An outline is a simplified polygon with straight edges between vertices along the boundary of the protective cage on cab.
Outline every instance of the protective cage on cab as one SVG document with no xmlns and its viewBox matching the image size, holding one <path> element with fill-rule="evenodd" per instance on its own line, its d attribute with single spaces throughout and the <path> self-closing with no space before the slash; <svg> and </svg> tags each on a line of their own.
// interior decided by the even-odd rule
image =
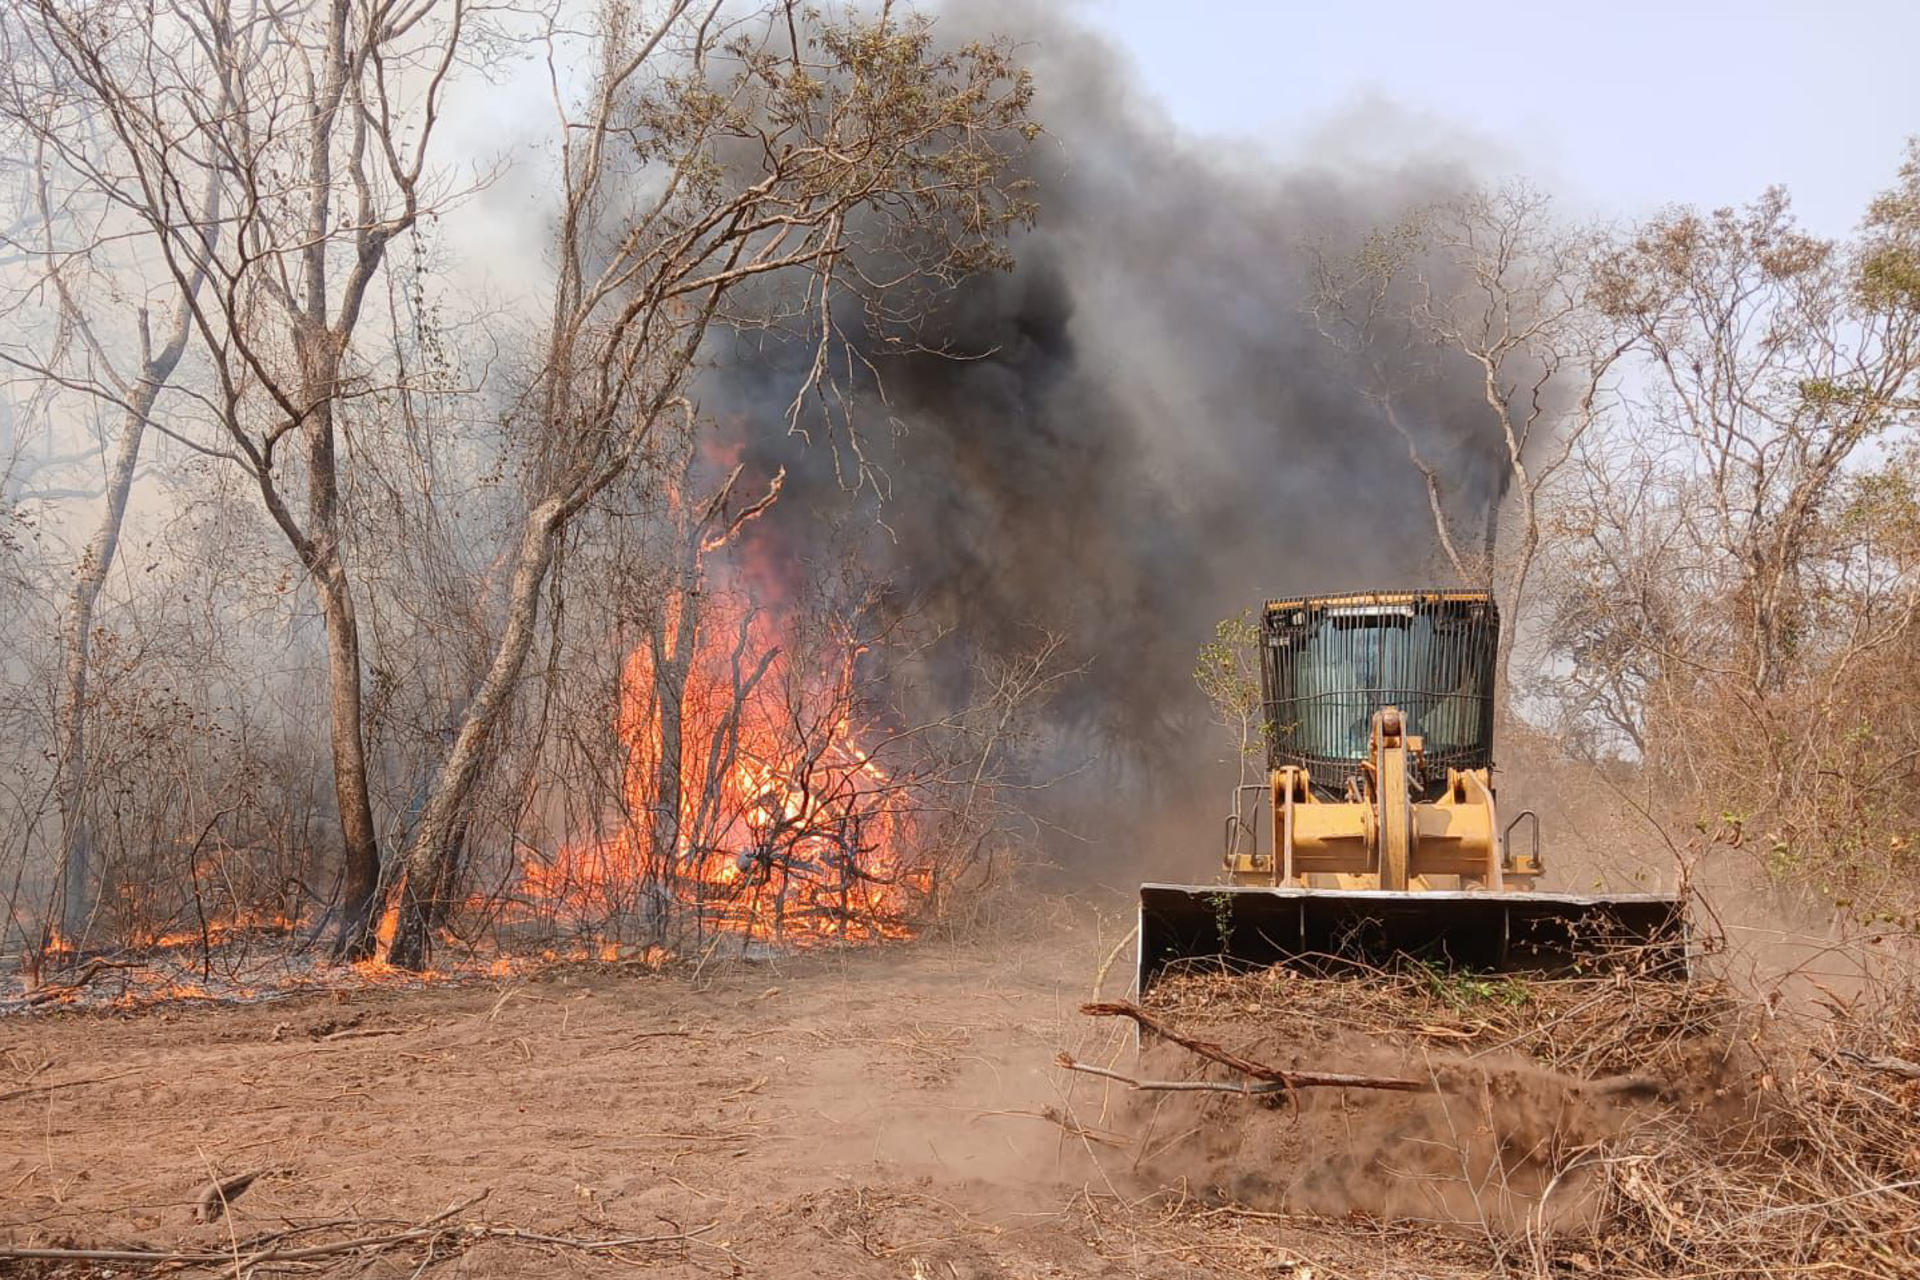
<svg viewBox="0 0 1920 1280">
<path fill-rule="evenodd" d="M 1450 592 L 1372 592 L 1271 601 L 1263 611 L 1261 663 L 1269 770 L 1291 765 L 1306 769 L 1314 791 L 1329 799 L 1340 798 L 1368 763 L 1370 718 L 1379 707 L 1397 707 L 1411 732 L 1423 738 L 1423 762 L 1414 786 L 1416 799 L 1433 799 L 1449 769 L 1487 769 L 1492 763 L 1493 697 L 1499 629 L 1497 605 L 1483 592 Z"/>
</svg>

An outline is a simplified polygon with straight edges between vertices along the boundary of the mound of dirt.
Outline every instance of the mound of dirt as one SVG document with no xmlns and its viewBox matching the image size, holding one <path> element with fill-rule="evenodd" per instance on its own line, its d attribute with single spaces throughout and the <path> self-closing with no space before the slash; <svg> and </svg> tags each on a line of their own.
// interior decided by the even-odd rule
<svg viewBox="0 0 1920 1280">
<path fill-rule="evenodd" d="M 1169 1143 L 1155 1164 L 1229 1201 L 1273 1210 L 1488 1225 L 1506 1232 L 1543 1220 L 1554 1226 L 1593 1217 L 1592 1182 L 1565 1157 L 1622 1134 L 1645 1114 L 1644 1096 L 1598 1093 L 1562 1076 L 1517 1063 L 1397 1062 L 1355 1049 L 1340 1065 L 1367 1073 L 1425 1072 L 1433 1082 L 1432 1092 L 1404 1093 L 1351 1089 L 1306 1091 L 1294 1102 L 1237 1103 L 1224 1096 L 1166 1095 L 1146 1105 L 1145 1128 L 1151 1133 L 1182 1131 L 1189 1136 Z"/>
<path fill-rule="evenodd" d="M 1128 1095 L 1143 1172 L 1209 1201 L 1291 1214 L 1364 1215 L 1534 1242 L 1574 1268 L 1653 1276 L 1681 1271 L 1780 1276 L 1851 1267 L 1861 1274 L 1915 1274 L 1920 1252 L 1914 1161 L 1920 1149 L 1920 1066 L 1903 1053 L 1916 1025 L 1912 1000 L 1888 993 L 1878 1006 L 1833 1007 L 1817 1023 L 1738 996 L 1718 981 L 1675 982 L 1623 974 L 1571 978 L 1471 977 L 1420 969 L 1328 977 L 1280 968 L 1250 975 L 1187 974 L 1154 989 L 1145 1012 L 1169 1029 L 1281 1073 L 1346 1073 L 1402 1083 L 1406 1089 L 1309 1087 L 1251 1097 L 1229 1092 L 1144 1091 Z M 1249 1077 L 1147 1031 L 1138 1063 L 1141 1079 L 1248 1084 Z"/>
<path fill-rule="evenodd" d="M 1467 979 L 1428 972 L 1323 979 L 1281 968 L 1249 976 L 1189 975 L 1164 984 L 1153 993 L 1152 1012 L 1191 1034 L 1232 1045 L 1239 1055 L 1288 1071 L 1332 1071 L 1409 1081 L 1419 1091 L 1314 1088 L 1252 1102 L 1230 1094 L 1153 1092 L 1137 1095 L 1136 1118 L 1156 1152 L 1155 1169 L 1223 1199 L 1280 1211 L 1367 1215 L 1490 1226 L 1503 1231 L 1594 1222 L 1599 1209 L 1593 1170 L 1577 1158 L 1659 1117 L 1715 1114 L 1741 1094 L 1736 1008 L 1712 985 L 1649 984 L 1643 992 L 1625 977 L 1549 982 Z M 1144 1075 L 1228 1079 L 1233 1073 L 1150 1036 L 1140 1062 Z"/>
</svg>

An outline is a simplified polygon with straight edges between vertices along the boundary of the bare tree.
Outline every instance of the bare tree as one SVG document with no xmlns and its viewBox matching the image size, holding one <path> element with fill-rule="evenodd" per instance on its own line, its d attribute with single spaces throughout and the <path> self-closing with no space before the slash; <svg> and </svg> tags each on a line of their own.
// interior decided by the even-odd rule
<svg viewBox="0 0 1920 1280">
<path fill-rule="evenodd" d="M 351 366 L 364 303 L 392 242 L 443 197 L 427 165 L 444 91 L 467 18 L 464 0 L 338 0 L 279 7 L 192 0 L 152 7 L 106 0 L 82 6 L 40 0 L 32 11 L 47 58 L 89 106 L 93 122 L 112 143 L 99 157 L 60 133 L 49 137 L 63 163 L 141 227 L 188 311 L 209 374 L 197 398 L 201 426 L 191 446 L 242 467 L 305 570 L 319 598 L 327 633 L 334 788 L 345 858 L 339 941 L 342 955 L 363 949 L 379 883 L 380 855 L 368 790 L 360 632 L 341 509 L 339 429 L 343 404 L 366 388 L 365 372 Z M 229 234 L 213 237 L 199 214 L 210 183 Z"/>
<path fill-rule="evenodd" d="M 1920 204 L 1920 159 L 1909 157 L 1901 188 L 1876 201 L 1862 242 L 1848 250 L 1797 228 L 1785 192 L 1776 188 L 1743 210 L 1677 211 L 1654 220 L 1600 265 L 1597 302 L 1646 356 L 1654 387 L 1646 408 L 1658 430 L 1685 444 L 1702 471 L 1706 543 L 1739 569 L 1733 592 L 1736 656 L 1757 691 L 1780 688 L 1808 620 L 1811 566 L 1823 516 L 1844 482 L 1848 462 L 1891 430 L 1911 424 L 1920 392 L 1920 297 L 1906 274 L 1920 237 L 1912 207 Z"/>
<path fill-rule="evenodd" d="M 157 346 L 146 307 L 137 310 L 135 366 L 123 371 L 113 342 L 101 338 L 89 300 L 81 298 L 75 277 L 120 274 L 135 264 L 107 261 L 112 240 L 106 228 L 57 204 L 49 153 L 56 134 L 85 132 L 84 102 L 77 113 L 58 82 L 37 82 L 25 69 L 38 63 L 29 30 L 12 36 L 15 74 L 7 80 L 0 110 L 11 136 L 32 150 L 36 220 L 22 223 L 6 241 L 20 268 L 19 297 L 41 290 L 53 296 L 55 313 L 47 326 L 21 325 L 18 341 L 0 348 L 0 360 L 31 376 L 105 404 L 121 416 L 106 464 L 100 516 L 74 567 L 64 612 L 55 789 L 61 820 L 61 930 L 69 940 L 83 938 L 92 908 L 93 842 L 89 818 L 87 743 L 88 677 L 96 606 L 116 556 L 147 428 L 157 401 L 177 370 L 190 336 L 191 309 L 206 282 L 206 271 L 195 269 L 184 291 L 161 290 L 163 310 Z M 188 216 L 198 235 L 217 237 L 219 185 L 208 180 Z"/>
<path fill-rule="evenodd" d="M 1545 693 L 1564 740 L 1583 758 L 1642 757 L 1649 749 L 1649 714 L 1654 701 L 1683 692 L 1665 678 L 1669 655 L 1696 651 L 1702 644 L 1681 601 L 1713 597 L 1712 575 L 1691 538 L 1687 480 L 1662 464 L 1662 445 L 1620 422 L 1583 440 L 1551 495 L 1540 598 L 1555 663 Z"/>
<path fill-rule="evenodd" d="M 1590 266 L 1598 237 L 1556 222 L 1549 197 L 1522 183 L 1479 190 L 1417 210 L 1399 224 L 1374 233 L 1348 262 L 1318 264 L 1314 303 L 1324 333 L 1360 360 L 1369 394 L 1423 479 L 1439 547 L 1458 579 L 1494 586 L 1502 601 L 1501 687 L 1507 686 L 1514 638 L 1542 540 L 1541 497 L 1583 436 L 1615 407 L 1613 372 L 1632 341 L 1606 324 L 1589 299 Z M 1423 409 L 1406 401 L 1432 380 L 1407 373 L 1423 364 L 1442 378 L 1464 366 L 1478 383 L 1483 416 L 1462 441 L 1418 428 L 1407 419 Z M 1507 546 L 1499 545 L 1502 524 L 1508 528 Z"/>
</svg>

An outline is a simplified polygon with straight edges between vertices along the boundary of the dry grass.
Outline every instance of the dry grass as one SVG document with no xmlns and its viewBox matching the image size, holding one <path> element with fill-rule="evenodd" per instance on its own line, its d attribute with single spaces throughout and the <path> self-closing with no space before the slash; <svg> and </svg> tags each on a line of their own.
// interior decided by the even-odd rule
<svg viewBox="0 0 1920 1280">
<path fill-rule="evenodd" d="M 1911 1276 L 1920 1273 L 1920 1074 L 1915 992 L 1880 990 L 1830 1010 L 1832 1018 L 1776 1017 L 1760 1028 L 1753 1044 L 1756 1072 L 1746 1084 L 1746 1115 L 1705 1132 L 1682 1113 L 1665 1115 L 1595 1156 L 1605 1169 L 1610 1231 L 1600 1255 L 1620 1274 L 1791 1276 Z"/>
</svg>

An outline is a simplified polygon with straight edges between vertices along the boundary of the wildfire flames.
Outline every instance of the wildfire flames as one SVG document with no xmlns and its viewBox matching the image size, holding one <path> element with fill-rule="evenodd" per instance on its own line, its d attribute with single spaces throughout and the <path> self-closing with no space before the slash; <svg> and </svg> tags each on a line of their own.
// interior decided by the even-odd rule
<svg viewBox="0 0 1920 1280">
<path fill-rule="evenodd" d="M 705 585 L 682 593 L 677 606 L 623 660 L 615 732 L 625 762 L 613 828 L 528 861 L 510 905 L 477 898 L 471 905 L 498 924 L 559 923 L 572 937 L 556 946 L 550 932 L 529 951 L 497 933 L 483 952 L 449 934 L 446 957 L 434 971 L 408 974 L 376 959 L 353 965 L 356 981 L 405 984 L 509 975 L 544 962 L 575 959 L 661 964 L 689 944 L 718 936 L 785 946 L 907 938 L 933 890 L 933 870 L 913 860 L 917 820 L 914 780 L 882 766 L 865 743 L 888 740 L 863 718 L 858 679 L 862 646 L 830 625 L 803 627 Z M 51 933 L 15 996 L 0 990 L 0 1007 L 47 1007 L 89 1001 L 123 1008 L 181 999 L 248 1000 L 338 984 L 316 948 L 290 945 L 318 921 L 255 908 L 203 921 L 135 929 L 117 952 L 88 954 Z M 381 940 L 389 938 L 396 910 L 390 902 Z"/>
<path fill-rule="evenodd" d="M 567 845 L 548 863 L 528 866 L 522 888 L 529 897 L 557 903 L 576 920 L 636 922 L 657 932 L 673 917 L 698 931 L 718 931 L 792 945 L 828 940 L 866 941 L 911 936 L 908 921 L 930 888 L 930 871 L 905 865 L 909 832 L 908 793 L 862 746 L 854 721 L 857 644 L 843 643 L 826 662 L 797 659 L 768 614 L 725 595 L 700 596 L 701 616 L 681 645 L 681 623 L 672 618 L 631 651 L 624 663 L 617 731 L 626 753 L 621 826 L 610 837 Z"/>
</svg>

